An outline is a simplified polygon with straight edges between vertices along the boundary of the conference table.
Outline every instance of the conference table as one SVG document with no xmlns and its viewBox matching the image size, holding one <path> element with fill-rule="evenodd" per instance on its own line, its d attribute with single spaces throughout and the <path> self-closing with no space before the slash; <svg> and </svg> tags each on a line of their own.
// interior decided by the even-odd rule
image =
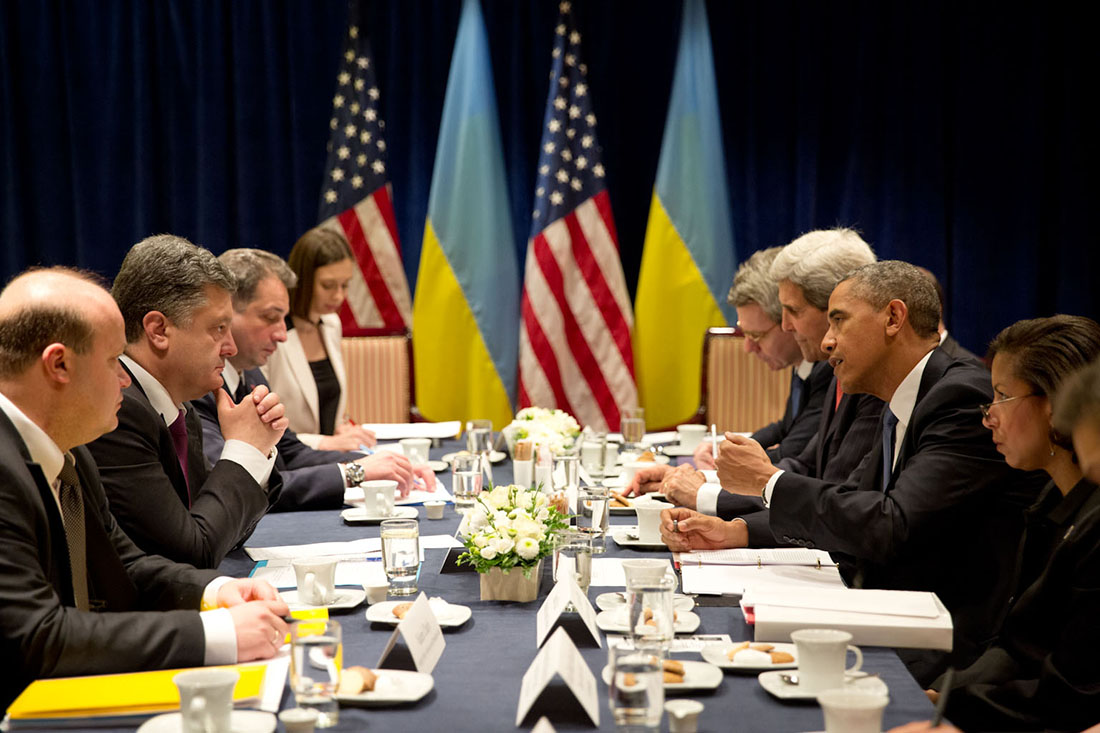
<svg viewBox="0 0 1100 733">
<path fill-rule="evenodd" d="M 474 571 L 439 573 L 447 550 L 427 548 L 418 587 L 428 595 L 471 607 L 473 617 L 460 627 L 444 630 L 446 647 L 434 671 L 434 689 L 418 702 L 391 708 L 342 707 L 337 731 L 514 731 L 522 677 L 536 655 L 536 612 L 552 587 L 550 562 L 545 562 L 538 600 L 528 603 L 480 601 L 479 577 Z M 822 712 L 816 702 L 779 701 L 761 687 L 754 674 L 742 675 L 726 672 L 716 690 L 686 692 L 665 699 L 683 698 L 698 700 L 706 706 L 699 719 L 699 731 L 783 732 L 823 730 Z M 335 510 L 270 514 L 264 518 L 246 544 L 253 548 L 379 537 L 378 525 L 346 525 Z M 933 707 L 892 649 L 864 647 L 864 671 L 877 674 L 889 687 L 890 702 L 885 712 L 884 728 L 932 717 Z M 366 621 L 366 603 L 354 609 L 330 614 L 342 624 L 345 665 L 375 666 L 393 631 L 391 627 Z M 594 728 L 578 703 L 564 700 L 564 686 L 536 705 L 519 729 L 529 730 L 544 713 L 558 731 L 590 730 Z M 724 606 L 697 605 L 695 610 L 702 622 L 695 634 L 728 634 L 734 642 L 754 638 L 735 602 Z M 615 730 L 600 672 L 607 661 L 606 638 L 603 648 L 578 643 L 578 648 L 596 678 L 600 710 L 600 730 Z M 421 536 L 455 533 L 460 517 L 449 504 L 441 520 L 427 520 L 423 507 L 418 507 Z M 243 577 L 251 572 L 255 563 L 241 550 L 235 550 L 219 567 L 225 574 Z M 605 557 L 670 557 L 670 553 L 621 548 L 608 536 Z M 511 482 L 511 463 L 507 459 L 492 466 L 497 484 Z M 432 459 L 459 448 L 456 441 L 447 441 L 432 450 Z M 611 524 L 632 524 L 634 516 L 612 515 Z M 591 586 L 589 600 L 615 588 Z M 295 706 L 288 688 L 282 702 L 282 709 Z M 672 658 L 700 659 L 699 654 L 680 654 Z M 440 473 L 446 485 L 451 485 L 449 473 Z M 667 716 L 662 722 L 662 730 L 667 730 Z"/>
</svg>

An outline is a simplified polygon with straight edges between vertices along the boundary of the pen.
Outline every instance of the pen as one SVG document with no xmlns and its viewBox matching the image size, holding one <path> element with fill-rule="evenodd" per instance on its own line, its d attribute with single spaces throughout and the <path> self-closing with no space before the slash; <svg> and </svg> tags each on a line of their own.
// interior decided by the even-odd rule
<svg viewBox="0 0 1100 733">
<path fill-rule="evenodd" d="M 943 679 L 944 681 L 941 687 L 941 692 L 938 698 L 931 724 L 932 729 L 939 726 L 943 719 L 949 694 L 953 685 L 953 680 L 955 673 L 954 667 L 949 667 L 946 672 Z"/>
<path fill-rule="evenodd" d="M 711 426 L 712 454 L 713 459 L 716 461 L 718 456 L 717 440 L 716 435 L 716 425 L 712 423 Z"/>
<path fill-rule="evenodd" d="M 358 450 L 363 453 L 367 455 L 374 455 L 374 450 L 364 444 L 360 444 Z M 358 427 L 358 423 L 356 423 L 352 417 L 347 413 L 344 414 L 346 422 L 354 427 Z"/>
</svg>

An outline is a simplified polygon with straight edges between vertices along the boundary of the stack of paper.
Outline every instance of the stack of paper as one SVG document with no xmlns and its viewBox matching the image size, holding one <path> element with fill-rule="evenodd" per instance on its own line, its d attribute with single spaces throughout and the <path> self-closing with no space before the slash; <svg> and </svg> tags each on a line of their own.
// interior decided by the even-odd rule
<svg viewBox="0 0 1100 733">
<path fill-rule="evenodd" d="M 925 592 L 855 589 L 821 589 L 810 594 L 802 589 L 778 588 L 772 587 L 747 591 L 741 602 L 747 618 L 753 618 L 756 641 L 789 641 L 791 631 L 804 628 L 828 628 L 852 632 L 854 644 L 864 645 L 952 650 L 952 618 L 934 593 Z"/>
</svg>

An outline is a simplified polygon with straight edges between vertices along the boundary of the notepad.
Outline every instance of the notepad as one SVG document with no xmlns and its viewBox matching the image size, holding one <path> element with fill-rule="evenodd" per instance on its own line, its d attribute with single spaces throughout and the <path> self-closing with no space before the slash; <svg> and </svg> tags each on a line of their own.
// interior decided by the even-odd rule
<svg viewBox="0 0 1100 733">
<path fill-rule="evenodd" d="M 680 553 L 679 561 L 683 565 L 796 565 L 822 567 L 836 565 L 827 552 L 802 548 L 777 548 L 767 549 L 743 548 L 699 551 Z"/>
<path fill-rule="evenodd" d="M 30 684 L 9 707 L 8 713 L 14 727 L 61 727 L 68 721 L 90 718 L 124 718 L 143 717 L 179 709 L 180 699 L 173 677 L 186 669 L 173 669 L 144 672 L 75 677 L 39 679 Z M 241 676 L 234 690 L 234 704 L 238 707 L 247 707 L 259 701 L 266 670 L 265 665 L 231 665 L 224 668 L 237 670 Z"/>
</svg>

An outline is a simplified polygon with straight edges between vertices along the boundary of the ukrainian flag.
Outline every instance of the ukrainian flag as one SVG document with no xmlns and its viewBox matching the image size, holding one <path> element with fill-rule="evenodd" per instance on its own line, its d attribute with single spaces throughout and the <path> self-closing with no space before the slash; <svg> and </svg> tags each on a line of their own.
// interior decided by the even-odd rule
<svg viewBox="0 0 1100 733">
<path fill-rule="evenodd" d="M 464 1 L 446 91 L 413 306 L 416 397 L 421 413 L 430 420 L 490 418 L 498 430 L 511 420 L 517 368 L 519 323 L 519 275 L 507 196 L 498 117 L 486 30 L 477 0 Z"/>
<path fill-rule="evenodd" d="M 671 426 L 689 419 L 699 406 L 702 347 L 706 329 L 734 323 L 734 310 L 725 302 L 736 264 L 711 43 L 703 0 L 687 0 L 684 9 L 677 62 L 646 234 L 635 302 L 635 358 L 639 391 L 649 427 Z"/>
</svg>

